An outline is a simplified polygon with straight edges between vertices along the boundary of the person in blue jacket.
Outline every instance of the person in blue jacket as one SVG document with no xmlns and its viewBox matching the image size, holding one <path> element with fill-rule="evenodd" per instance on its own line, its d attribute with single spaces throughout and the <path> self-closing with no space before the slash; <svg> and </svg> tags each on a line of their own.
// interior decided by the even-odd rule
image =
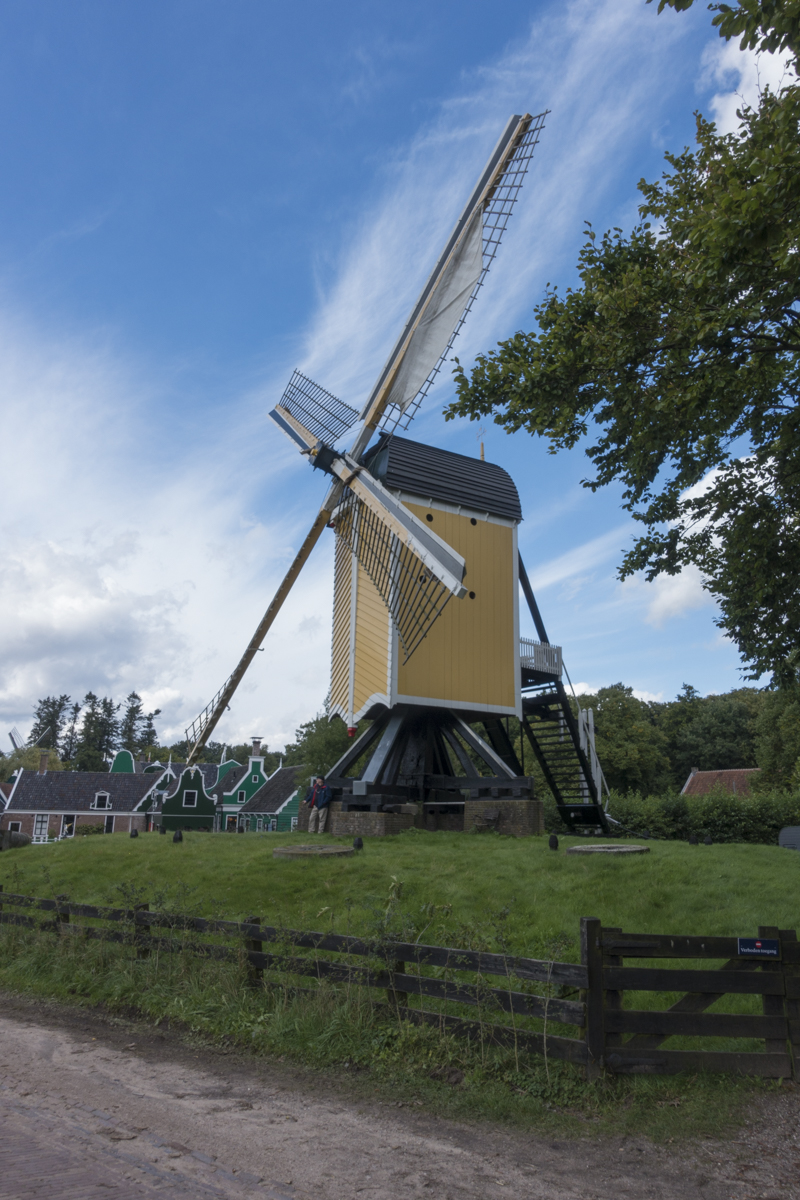
<svg viewBox="0 0 800 1200">
<path fill-rule="evenodd" d="M 322 775 L 318 775 L 313 785 L 308 788 L 305 798 L 305 802 L 310 808 L 308 833 L 324 833 L 326 825 L 329 805 L 332 797 L 331 791 Z"/>
</svg>

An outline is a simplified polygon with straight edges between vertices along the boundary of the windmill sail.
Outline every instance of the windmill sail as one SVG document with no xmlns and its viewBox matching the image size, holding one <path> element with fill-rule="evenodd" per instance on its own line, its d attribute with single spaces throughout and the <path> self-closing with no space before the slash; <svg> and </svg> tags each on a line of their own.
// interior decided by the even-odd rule
<svg viewBox="0 0 800 1200">
<path fill-rule="evenodd" d="M 358 412 L 295 369 L 279 405 L 295 417 L 318 438 L 328 443 L 335 443 L 358 419 Z"/>
<path fill-rule="evenodd" d="M 408 426 L 431 387 L 467 317 L 498 250 L 548 113 L 511 117 L 484 170 L 375 385 L 360 415 L 366 422 L 352 453 L 362 453 L 376 427 L 389 433 Z M 413 366 L 406 368 L 405 359 L 411 353 Z M 418 386 L 411 394 L 412 381 Z M 417 334 L 427 326 L 421 339 Z M 402 375 L 405 383 L 397 386 Z"/>
<path fill-rule="evenodd" d="M 423 315 L 413 332 L 400 366 L 385 397 L 387 407 L 393 406 L 404 414 L 421 389 L 432 369 L 448 347 L 452 334 L 481 275 L 483 267 L 483 228 L 482 213 L 479 209 L 474 215 L 462 240 L 457 246 Z"/>
<path fill-rule="evenodd" d="M 372 581 L 394 620 L 407 662 L 424 638 L 454 593 L 414 552 L 408 545 L 404 545 L 383 520 L 348 488 L 334 516 L 336 534 L 349 548 Z"/>
</svg>

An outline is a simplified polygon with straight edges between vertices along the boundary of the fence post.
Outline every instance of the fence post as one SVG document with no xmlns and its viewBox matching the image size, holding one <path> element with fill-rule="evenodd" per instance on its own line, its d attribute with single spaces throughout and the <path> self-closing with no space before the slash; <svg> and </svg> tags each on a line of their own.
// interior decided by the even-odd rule
<svg viewBox="0 0 800 1200">
<path fill-rule="evenodd" d="M 581 940 L 581 961 L 587 971 L 587 989 L 585 994 L 586 1010 L 586 1029 L 585 1038 L 588 1054 L 586 1072 L 588 1080 L 598 1078 L 602 1073 L 604 1062 L 604 1018 L 603 1007 L 604 1001 L 602 971 L 603 967 L 602 934 L 602 926 L 599 918 L 581 918 L 580 926 Z"/>
<path fill-rule="evenodd" d="M 782 949 L 781 966 L 784 974 L 786 1014 L 789 1037 L 790 1052 L 792 1063 L 792 1074 L 794 1079 L 800 1078 L 800 957 L 796 930 L 781 930 L 780 934 Z"/>
<path fill-rule="evenodd" d="M 253 987 L 259 987 L 263 979 L 263 968 L 255 966 L 248 958 L 247 968 L 248 982 L 248 986 Z M 245 940 L 245 945 L 247 952 L 263 953 L 263 941 L 259 939 L 253 939 L 249 938 Z M 250 916 L 247 920 L 247 924 L 261 926 L 261 918 L 258 916 Z"/>
<path fill-rule="evenodd" d="M 56 933 L 60 935 L 60 928 L 62 924 L 69 924 L 70 918 L 69 912 L 63 913 L 56 911 Z M 56 896 L 55 899 L 57 903 L 68 902 L 68 894 L 64 893 Z"/>
<path fill-rule="evenodd" d="M 137 912 L 149 912 L 149 903 L 141 903 L 134 906 L 134 919 L 135 927 L 134 938 L 137 949 L 137 957 L 141 959 L 149 957 L 151 952 L 151 948 L 149 944 L 151 936 L 151 932 L 149 924 L 144 926 L 142 929 L 136 919 Z"/>
<path fill-rule="evenodd" d="M 616 990 L 606 990 L 604 996 L 605 1009 L 619 1011 L 623 1006 L 623 992 Z M 602 955 L 601 966 L 620 967 L 624 965 L 624 961 L 622 955 Z M 622 1044 L 622 1033 L 605 1033 L 605 1047 L 618 1046 Z M 603 927 L 602 934 L 611 933 L 622 933 L 621 927 Z"/>
<path fill-rule="evenodd" d="M 785 996 L 771 995 L 762 995 L 762 1009 L 764 1016 L 778 1016 L 785 1019 Z M 785 1054 L 787 1049 L 786 1033 L 782 1039 L 765 1039 L 765 1051 Z M 777 927 L 769 926 L 758 926 L 758 937 L 773 939 L 780 941 L 780 934 Z M 761 965 L 762 971 L 775 972 L 783 972 L 782 960 L 774 962 L 763 961 Z"/>
</svg>

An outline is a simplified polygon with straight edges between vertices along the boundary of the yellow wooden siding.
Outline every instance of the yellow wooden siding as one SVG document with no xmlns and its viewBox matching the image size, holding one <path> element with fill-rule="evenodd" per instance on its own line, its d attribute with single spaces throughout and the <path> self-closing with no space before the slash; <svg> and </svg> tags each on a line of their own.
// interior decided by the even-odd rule
<svg viewBox="0 0 800 1200">
<path fill-rule="evenodd" d="M 357 714 L 373 694 L 387 695 L 387 681 L 389 632 L 389 613 L 381 597 L 366 572 L 359 564 L 358 571 L 356 612 L 356 643 L 353 711 Z"/>
<path fill-rule="evenodd" d="M 350 634 L 351 578 L 352 553 L 343 539 L 337 537 L 335 543 L 334 601 L 332 647 L 331 688 L 331 709 L 344 717 L 348 717 L 349 682 Z"/>
<path fill-rule="evenodd" d="M 477 706 L 499 706 L 515 710 L 515 659 L 514 528 L 478 519 L 473 526 L 469 517 L 413 504 L 406 505 L 464 558 L 466 563 L 465 586 L 475 593 L 475 598 L 451 599 L 431 630 L 406 664 L 402 664 L 402 651 L 398 664 L 397 694 Z M 431 524 L 425 520 L 429 511 L 435 518 Z"/>
</svg>

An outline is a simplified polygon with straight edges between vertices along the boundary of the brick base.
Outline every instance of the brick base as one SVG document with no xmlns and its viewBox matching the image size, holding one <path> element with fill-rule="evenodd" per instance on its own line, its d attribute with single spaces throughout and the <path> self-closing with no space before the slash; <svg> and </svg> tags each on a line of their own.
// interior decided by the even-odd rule
<svg viewBox="0 0 800 1200">
<path fill-rule="evenodd" d="M 502 798 L 466 801 L 463 812 L 425 812 L 422 804 L 417 815 L 360 811 L 342 812 L 342 801 L 334 801 L 330 804 L 326 833 L 336 836 L 382 836 L 398 834 L 414 826 L 431 831 L 468 832 L 476 827 L 476 818 L 480 819 L 485 812 L 499 811 L 498 833 L 519 836 L 541 836 L 545 833 L 543 803 L 537 799 Z M 298 813 L 298 832 L 307 832 L 310 810 L 305 804 L 301 804 Z"/>
<path fill-rule="evenodd" d="M 488 799 L 468 802 L 465 806 L 464 829 L 480 828 L 480 820 L 486 812 L 499 812 L 497 831 L 502 834 L 510 834 L 516 836 L 540 836 L 545 833 L 544 822 L 544 810 L 542 801 L 535 799 Z"/>
</svg>

